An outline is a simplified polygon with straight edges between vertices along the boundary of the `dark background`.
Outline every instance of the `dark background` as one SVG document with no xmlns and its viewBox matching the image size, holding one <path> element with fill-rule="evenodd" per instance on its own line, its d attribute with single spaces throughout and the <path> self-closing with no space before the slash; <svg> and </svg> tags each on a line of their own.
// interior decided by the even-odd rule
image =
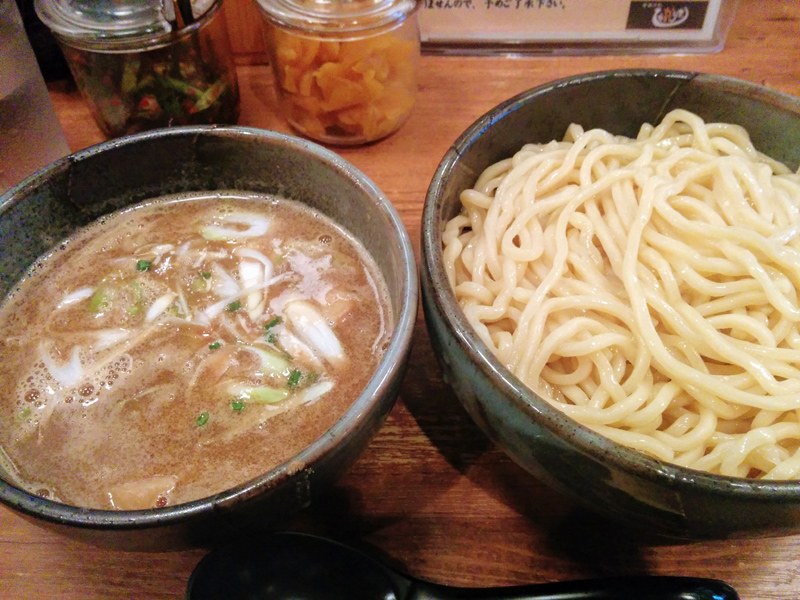
<svg viewBox="0 0 800 600">
<path fill-rule="evenodd" d="M 69 70 L 61 52 L 49 30 L 38 18 L 35 12 L 33 0 L 16 0 L 18 7 L 23 19 L 25 29 L 35 53 L 39 66 L 46 81 L 66 80 L 71 78 Z"/>
</svg>

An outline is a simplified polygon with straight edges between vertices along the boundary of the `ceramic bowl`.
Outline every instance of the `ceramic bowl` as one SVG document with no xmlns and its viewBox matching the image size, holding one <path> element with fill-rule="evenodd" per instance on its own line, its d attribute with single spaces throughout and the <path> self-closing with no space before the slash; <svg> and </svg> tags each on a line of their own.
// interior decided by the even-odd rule
<svg viewBox="0 0 800 600">
<path fill-rule="evenodd" d="M 0 479 L 0 501 L 25 516 L 77 538 L 117 548 L 158 550 L 208 544 L 247 528 L 274 524 L 307 506 L 315 496 L 335 481 L 354 461 L 376 431 L 395 401 L 407 360 L 418 303 L 416 262 L 409 237 L 390 201 L 364 174 L 335 154 L 311 142 L 273 132 L 237 127 L 200 126 L 157 130 L 104 143 L 72 155 L 43 169 L 0 197 L 0 298 L 6 295 L 33 261 L 68 235 L 107 213 L 136 202 L 167 194 L 225 189 L 270 193 L 300 201 L 328 215 L 360 240 L 375 260 L 386 281 L 396 325 L 386 354 L 363 392 L 348 411 L 330 430 L 299 454 L 261 476 L 222 493 L 190 503 L 143 511 L 110 511 L 78 508 L 35 497 Z"/>
<path fill-rule="evenodd" d="M 695 538 L 778 534 L 800 531 L 800 481 L 768 482 L 711 475 L 654 460 L 602 437 L 562 414 L 531 391 L 507 370 L 478 338 L 462 314 L 446 278 L 442 260 L 442 231 L 445 223 L 460 210 L 459 191 L 472 186 L 480 173 L 490 164 L 513 155 L 525 143 L 561 139 L 569 123 L 578 122 L 586 129 L 600 127 L 615 133 L 635 137 L 642 122 L 656 123 L 669 109 L 687 108 L 709 121 L 734 122 L 746 127 L 757 149 L 797 170 L 800 159 L 800 100 L 748 82 L 707 74 L 650 70 L 619 70 L 575 76 L 538 87 L 506 101 L 480 118 L 460 136 L 442 160 L 428 190 L 422 223 L 421 286 L 426 322 L 436 353 L 440 358 L 445 377 L 470 415 L 493 441 L 532 474 L 597 512 L 656 533 L 679 538 Z"/>
</svg>

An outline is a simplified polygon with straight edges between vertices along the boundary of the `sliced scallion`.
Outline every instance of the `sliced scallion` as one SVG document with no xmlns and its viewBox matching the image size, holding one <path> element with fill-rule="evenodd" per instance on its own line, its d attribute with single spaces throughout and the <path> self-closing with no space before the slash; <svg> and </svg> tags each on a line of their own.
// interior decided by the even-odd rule
<svg viewBox="0 0 800 600">
<path fill-rule="evenodd" d="M 210 350 L 215 350 L 220 348 L 221 347 L 221 343 L 218 341 L 216 342 L 214 342 L 208 346 Z"/>
<path fill-rule="evenodd" d="M 311 302 L 304 300 L 292 300 L 284 306 L 284 315 L 297 336 L 320 357 L 331 363 L 337 364 L 346 361 L 344 350 L 334 331 Z"/>
<path fill-rule="evenodd" d="M 190 289 L 195 292 L 202 292 L 207 290 L 208 284 L 206 280 L 201 277 L 194 277 L 190 285 Z"/>
<path fill-rule="evenodd" d="M 146 313 L 145 318 L 145 322 L 152 322 L 168 309 L 178 295 L 174 293 L 167 293 L 157 299 L 151 304 Z"/>
<path fill-rule="evenodd" d="M 142 303 L 144 295 L 142 286 L 137 280 L 128 281 L 128 284 L 133 292 L 133 304 L 125 309 L 129 314 L 134 315 L 138 314 L 142 307 Z"/>
<path fill-rule="evenodd" d="M 90 298 L 94 295 L 94 289 L 89 287 L 85 287 L 66 295 L 56 308 L 61 308 L 81 301 Z"/>
<path fill-rule="evenodd" d="M 293 369 L 290 374 L 287 383 L 287 387 L 292 388 L 296 387 L 299 384 L 302 377 L 302 372 L 296 369 Z"/>
<path fill-rule="evenodd" d="M 207 424 L 209 420 L 210 416 L 208 412 L 204 411 L 199 414 L 196 419 L 196 425 L 201 427 Z"/>
<path fill-rule="evenodd" d="M 81 380 L 83 376 L 82 363 L 80 358 L 81 348 L 78 346 L 73 347 L 68 361 L 60 365 L 56 364 L 49 352 L 43 345 L 40 345 L 39 352 L 40 357 L 49 375 L 65 388 L 69 388 L 78 384 Z"/>
<path fill-rule="evenodd" d="M 267 350 L 253 346 L 243 346 L 242 349 L 249 351 L 259 358 L 263 372 L 268 375 L 287 376 L 291 373 L 291 363 L 284 357 Z"/>
<path fill-rule="evenodd" d="M 30 418 L 32 413 L 32 409 L 26 406 L 21 410 L 17 413 L 16 418 L 17 416 L 17 422 L 21 422 L 25 421 Z"/>
<path fill-rule="evenodd" d="M 312 403 L 331 390 L 334 386 L 333 382 L 329 381 L 322 381 L 324 382 L 317 383 L 305 389 L 303 393 L 303 403 Z"/>
<path fill-rule="evenodd" d="M 220 217 L 220 221 L 225 224 L 234 224 L 245 228 L 239 229 L 211 225 L 202 228 L 201 233 L 204 238 L 208 240 L 235 240 L 245 238 L 259 237 L 266 233 L 270 224 L 270 219 L 265 217 L 244 213 L 239 214 L 231 214 Z"/>
<path fill-rule="evenodd" d="M 151 262 L 146 260 L 138 260 L 136 265 L 136 269 L 139 271 L 149 271 L 151 266 Z"/>
<path fill-rule="evenodd" d="M 229 390 L 235 397 L 237 401 L 243 403 L 245 402 L 259 404 L 276 404 L 282 401 L 288 397 L 290 393 L 288 389 L 284 388 L 275 388 L 264 386 L 253 387 L 241 384 L 230 386 Z"/>
</svg>

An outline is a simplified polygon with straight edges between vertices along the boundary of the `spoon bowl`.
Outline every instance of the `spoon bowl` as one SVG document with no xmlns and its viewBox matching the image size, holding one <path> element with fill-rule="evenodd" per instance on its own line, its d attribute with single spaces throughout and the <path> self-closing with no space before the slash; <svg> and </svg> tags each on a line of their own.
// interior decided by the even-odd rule
<svg viewBox="0 0 800 600">
<path fill-rule="evenodd" d="M 243 600 L 247 599 L 284 600 L 453 600 L 461 598 L 481 600 L 739 600 L 736 591 L 725 583 L 714 579 L 660 576 L 622 577 L 491 588 L 461 588 L 430 583 L 399 573 L 357 549 L 328 539 L 305 534 L 284 532 L 267 535 L 247 545 L 230 545 L 215 550 L 201 560 L 190 577 L 185 598 L 191 600 Z"/>
</svg>

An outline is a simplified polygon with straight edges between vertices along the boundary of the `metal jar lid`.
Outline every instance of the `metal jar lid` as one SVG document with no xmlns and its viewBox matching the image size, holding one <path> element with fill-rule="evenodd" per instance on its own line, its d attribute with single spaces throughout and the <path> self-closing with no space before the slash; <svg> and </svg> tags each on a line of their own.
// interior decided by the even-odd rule
<svg viewBox="0 0 800 600">
<path fill-rule="evenodd" d="M 369 35 L 396 27 L 415 11 L 417 4 L 415 0 L 255 0 L 270 21 L 281 27 L 302 32 L 336 36 L 350 34 Z"/>
<path fill-rule="evenodd" d="M 58 39 L 71 46 L 104 51 L 127 51 L 164 44 L 184 29 L 197 26 L 215 5 L 219 5 L 222 0 L 191 0 L 192 14 L 183 18 L 172 0 L 35 0 L 35 8 L 39 17 Z"/>
</svg>

